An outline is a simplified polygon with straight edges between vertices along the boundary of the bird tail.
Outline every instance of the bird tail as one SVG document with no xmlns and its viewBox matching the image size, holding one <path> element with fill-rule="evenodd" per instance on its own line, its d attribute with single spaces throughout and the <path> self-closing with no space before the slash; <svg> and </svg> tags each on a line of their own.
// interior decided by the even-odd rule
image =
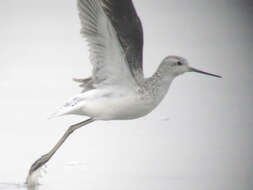
<svg viewBox="0 0 253 190">
<path fill-rule="evenodd" d="M 50 119 L 61 116 L 71 114 L 78 114 L 81 104 L 80 105 L 81 99 L 77 97 L 74 97 L 72 98 L 66 103 L 55 112 L 49 116 L 49 120 Z"/>
<path fill-rule="evenodd" d="M 67 114 L 66 110 L 65 110 L 61 108 L 60 109 L 53 113 L 47 118 L 50 119 L 51 119 L 62 116 Z"/>
</svg>

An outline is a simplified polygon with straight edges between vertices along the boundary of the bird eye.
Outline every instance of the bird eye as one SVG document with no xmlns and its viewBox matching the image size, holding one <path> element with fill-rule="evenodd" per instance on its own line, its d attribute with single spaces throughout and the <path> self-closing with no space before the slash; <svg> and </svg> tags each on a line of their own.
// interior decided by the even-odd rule
<svg viewBox="0 0 253 190">
<path fill-rule="evenodd" d="M 179 66 L 183 65 L 183 63 L 179 61 L 177 63 L 178 67 Z"/>
</svg>

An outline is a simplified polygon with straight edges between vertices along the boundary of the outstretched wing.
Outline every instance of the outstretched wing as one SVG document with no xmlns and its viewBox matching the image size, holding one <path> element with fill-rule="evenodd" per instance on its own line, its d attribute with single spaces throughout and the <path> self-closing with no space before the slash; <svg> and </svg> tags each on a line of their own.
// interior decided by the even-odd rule
<svg viewBox="0 0 253 190">
<path fill-rule="evenodd" d="M 133 4 L 131 0 L 102 0 L 105 6 L 104 7 L 106 13 L 117 33 L 118 37 L 126 55 L 126 58 L 130 68 L 132 74 L 137 81 L 143 79 L 143 68 L 142 64 L 143 60 L 143 31 L 141 22 L 137 14 Z"/>
<path fill-rule="evenodd" d="M 105 12 L 103 8 L 104 4 L 101 0 L 78 0 L 79 15 L 81 20 L 82 27 L 81 32 L 88 42 L 90 54 L 90 60 L 93 66 L 92 79 L 92 85 L 96 87 L 96 86 L 101 85 L 111 85 L 115 84 L 126 85 L 131 85 L 135 82 L 134 78 L 131 73 L 129 66 L 126 59 L 124 50 L 119 40 L 116 32 L 111 22 Z"/>
</svg>

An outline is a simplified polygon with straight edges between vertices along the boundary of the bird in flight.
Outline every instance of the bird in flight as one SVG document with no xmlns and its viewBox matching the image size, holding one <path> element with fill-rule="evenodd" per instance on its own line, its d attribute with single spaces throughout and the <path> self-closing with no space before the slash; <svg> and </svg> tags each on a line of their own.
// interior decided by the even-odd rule
<svg viewBox="0 0 253 190">
<path fill-rule="evenodd" d="M 56 112 L 53 116 L 58 116 L 70 114 L 83 115 L 89 117 L 87 120 L 70 126 L 64 135 L 50 151 L 34 162 L 29 171 L 27 179 L 28 184 L 33 173 L 44 165 L 54 154 L 72 132 L 81 127 L 97 120 L 125 120 L 134 119 L 145 116 L 153 110 L 162 100 L 168 91 L 170 85 L 175 78 L 180 75 L 187 72 L 196 72 L 216 77 L 220 76 L 202 71 L 189 66 L 188 62 L 185 58 L 178 56 L 168 56 L 164 58 L 156 71 L 151 77 L 145 78 L 143 72 L 143 32 L 142 25 L 131 0 L 78 0 L 78 5 L 79 15 L 81 22 L 81 33 L 88 42 L 90 57 L 90 61 L 93 67 L 91 77 L 83 79 L 75 79 L 83 89 L 81 93 L 73 97 Z"/>
</svg>

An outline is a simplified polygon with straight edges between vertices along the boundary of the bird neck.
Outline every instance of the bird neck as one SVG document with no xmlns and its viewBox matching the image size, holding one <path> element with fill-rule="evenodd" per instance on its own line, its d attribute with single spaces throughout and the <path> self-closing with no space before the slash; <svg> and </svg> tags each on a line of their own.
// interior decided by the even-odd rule
<svg viewBox="0 0 253 190">
<path fill-rule="evenodd" d="M 167 74 L 164 72 L 159 68 L 158 69 L 146 82 L 150 84 L 149 88 L 150 92 L 152 92 L 153 95 L 157 100 L 159 102 L 162 100 L 167 93 L 171 83 L 175 77 L 171 75 Z"/>
</svg>

